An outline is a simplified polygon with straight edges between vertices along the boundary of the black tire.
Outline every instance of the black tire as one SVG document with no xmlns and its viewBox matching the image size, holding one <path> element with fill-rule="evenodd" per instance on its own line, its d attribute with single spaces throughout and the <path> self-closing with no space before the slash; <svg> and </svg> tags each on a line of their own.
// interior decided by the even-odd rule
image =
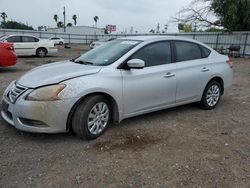
<svg viewBox="0 0 250 188">
<path fill-rule="evenodd" d="M 59 42 L 59 45 L 63 45 L 63 42 Z"/>
<path fill-rule="evenodd" d="M 73 114 L 72 119 L 72 129 L 75 134 L 81 138 L 89 140 L 95 139 L 104 133 L 108 126 L 110 122 L 111 116 L 111 109 L 108 101 L 104 96 L 98 95 L 94 95 L 96 96 L 92 96 L 88 97 L 81 102 L 80 103 L 76 108 L 76 109 Z M 109 110 L 107 123 L 104 129 L 99 133 L 95 134 L 91 133 L 91 132 L 88 125 L 88 121 L 89 115 L 91 111 L 95 106 L 96 105 L 101 103 L 105 103 L 107 105 L 108 109 Z"/>
<path fill-rule="evenodd" d="M 200 105 L 201 107 L 206 110 L 211 110 L 215 108 L 218 104 L 220 100 L 222 91 L 222 87 L 220 83 L 216 81 L 212 81 L 208 83 L 203 93 L 202 100 L 201 98 Z M 218 88 L 219 92 L 218 90 L 218 97 L 214 96 L 214 100 L 211 101 L 214 101 L 209 104 L 208 99 L 209 101 L 208 96 L 210 89 L 212 89 L 212 87 Z M 213 103 L 215 104 L 210 104 Z M 216 99 L 218 100 L 215 100 Z"/>
<path fill-rule="evenodd" d="M 47 50 L 44 48 L 39 48 L 36 50 L 36 54 L 38 57 L 42 57 L 41 58 L 46 56 L 47 54 Z"/>
</svg>

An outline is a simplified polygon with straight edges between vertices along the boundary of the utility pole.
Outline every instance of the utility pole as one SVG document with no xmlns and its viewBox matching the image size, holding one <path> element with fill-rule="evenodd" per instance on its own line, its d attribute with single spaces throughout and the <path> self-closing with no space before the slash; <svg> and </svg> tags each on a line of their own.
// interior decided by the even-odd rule
<svg viewBox="0 0 250 188">
<path fill-rule="evenodd" d="M 64 23 L 63 28 L 64 26 L 64 32 L 66 32 L 66 25 L 65 27 L 66 23 L 65 24 L 66 20 L 65 22 L 66 18 L 65 5 L 64 7 L 63 13 L 64 19 Z"/>
</svg>

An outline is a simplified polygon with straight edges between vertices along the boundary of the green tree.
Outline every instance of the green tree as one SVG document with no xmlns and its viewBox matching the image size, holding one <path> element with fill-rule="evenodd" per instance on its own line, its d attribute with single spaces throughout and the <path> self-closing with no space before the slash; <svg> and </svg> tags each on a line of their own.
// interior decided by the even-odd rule
<svg viewBox="0 0 250 188">
<path fill-rule="evenodd" d="M 154 28 L 153 30 L 152 28 L 149 32 L 154 34 L 155 32 Z"/>
<path fill-rule="evenodd" d="M 14 21 L 8 21 L 4 23 L 4 28 L 9 29 L 14 29 L 29 30 L 34 30 L 33 27 L 26 25 L 25 24 Z"/>
<path fill-rule="evenodd" d="M 216 27 L 220 29 L 223 28 L 232 31 L 246 31 L 250 30 L 250 0 L 193 0 L 190 5 L 180 10 L 177 14 L 177 16 L 172 18 L 172 22 L 190 23 L 192 24 L 197 22 L 197 26 L 204 28 L 205 27 L 211 28 L 212 27 Z"/>
<path fill-rule="evenodd" d="M 104 33 L 106 34 L 110 34 L 110 33 L 108 29 L 109 26 L 107 24 L 106 27 L 104 29 Z"/>
<path fill-rule="evenodd" d="M 250 0 L 212 0 L 211 3 L 211 7 L 218 19 L 218 21 L 223 27 L 233 31 L 249 31 L 250 29 Z"/>
<path fill-rule="evenodd" d="M 67 26 L 68 27 L 72 27 L 74 25 L 72 23 L 68 23 Z"/>
<path fill-rule="evenodd" d="M 221 29 L 220 29 L 212 27 L 210 28 L 209 28 L 203 31 L 208 32 L 221 32 L 225 30 Z"/>
<path fill-rule="evenodd" d="M 186 32 L 192 32 L 193 31 L 192 26 L 191 24 L 187 23 L 186 22 L 183 26 L 183 31 Z"/>
<path fill-rule="evenodd" d="M 74 14 L 72 17 L 72 19 L 74 20 L 74 24 L 76 27 L 77 21 L 77 15 Z"/>
<path fill-rule="evenodd" d="M 63 28 L 64 26 L 64 25 L 62 21 L 58 21 L 60 22 L 57 22 L 57 27 L 59 28 Z"/>
</svg>

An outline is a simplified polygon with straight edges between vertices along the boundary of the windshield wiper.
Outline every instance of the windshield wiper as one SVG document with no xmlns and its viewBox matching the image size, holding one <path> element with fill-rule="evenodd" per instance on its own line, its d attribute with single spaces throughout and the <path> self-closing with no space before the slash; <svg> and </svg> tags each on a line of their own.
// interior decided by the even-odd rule
<svg viewBox="0 0 250 188">
<path fill-rule="evenodd" d="M 74 62 L 76 62 L 74 61 L 80 57 L 81 56 L 78 56 L 74 58 L 69 60 L 69 61 Z"/>
<path fill-rule="evenodd" d="M 79 60 L 77 61 L 73 61 L 76 63 L 87 65 L 93 65 L 94 63 L 86 61 Z"/>
</svg>

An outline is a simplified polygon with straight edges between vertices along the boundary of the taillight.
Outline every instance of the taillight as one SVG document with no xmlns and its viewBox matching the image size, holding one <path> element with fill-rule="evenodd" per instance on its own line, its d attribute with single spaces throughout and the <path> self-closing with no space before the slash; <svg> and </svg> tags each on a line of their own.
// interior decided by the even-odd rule
<svg viewBox="0 0 250 188">
<path fill-rule="evenodd" d="M 14 51 L 14 47 L 13 46 L 9 46 L 5 48 L 8 50 Z"/>
<path fill-rule="evenodd" d="M 229 68 L 233 68 L 233 61 L 230 59 L 225 62 L 231 67 Z"/>
<path fill-rule="evenodd" d="M 11 51 L 14 51 L 14 47 L 13 44 L 8 43 L 2 46 L 4 47 L 4 48 Z"/>
</svg>

